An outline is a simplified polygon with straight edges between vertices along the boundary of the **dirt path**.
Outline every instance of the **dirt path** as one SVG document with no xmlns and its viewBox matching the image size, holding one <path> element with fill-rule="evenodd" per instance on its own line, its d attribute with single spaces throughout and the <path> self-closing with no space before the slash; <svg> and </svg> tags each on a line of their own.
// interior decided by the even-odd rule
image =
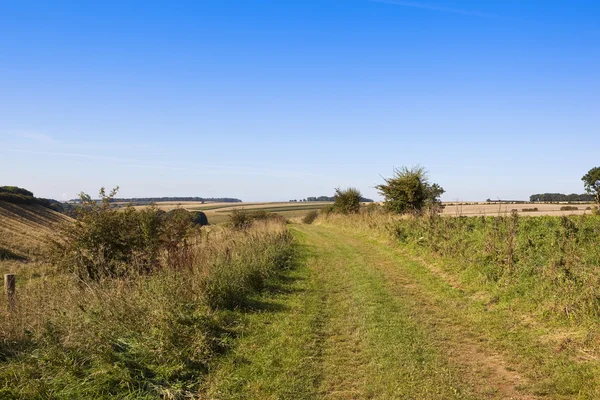
<svg viewBox="0 0 600 400">
<path fill-rule="evenodd" d="M 287 289 L 275 299 L 278 305 L 273 313 L 260 313 L 248 318 L 248 335 L 241 339 L 231 356 L 212 375 L 205 398 L 234 399 L 529 399 L 534 397 L 526 393 L 529 382 L 517 372 L 517 366 L 489 347 L 485 339 L 468 330 L 458 320 L 456 310 L 449 312 L 448 305 L 435 296 L 406 270 L 415 267 L 415 261 L 398 254 L 383 244 L 362 239 L 331 227 L 296 225 L 293 230 L 303 254 L 302 267 L 295 271 Z M 452 298 L 454 288 L 450 286 L 443 295 Z"/>
</svg>

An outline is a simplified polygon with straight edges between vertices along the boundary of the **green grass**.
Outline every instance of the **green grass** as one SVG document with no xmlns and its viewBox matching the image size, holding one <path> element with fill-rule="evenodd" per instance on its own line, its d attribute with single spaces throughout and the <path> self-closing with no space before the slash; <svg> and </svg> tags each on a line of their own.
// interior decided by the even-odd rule
<svg viewBox="0 0 600 400">
<path fill-rule="evenodd" d="M 521 253 L 526 247 L 514 253 L 521 256 L 509 271 L 516 275 L 504 274 L 499 281 L 487 280 L 485 264 L 472 263 L 472 257 L 480 257 L 477 238 L 478 229 L 472 227 L 483 219 L 474 218 L 469 221 L 448 218 L 444 223 L 452 227 L 471 227 L 449 236 L 449 230 L 437 230 L 435 234 L 445 236 L 445 240 L 439 239 L 435 247 L 429 246 L 433 233 L 427 234 L 436 225 L 425 221 L 399 221 L 386 216 L 376 219 L 366 216 L 357 216 L 352 218 L 330 218 L 327 227 L 353 238 L 354 244 L 366 254 L 373 246 L 393 258 L 394 262 L 384 262 L 381 258 L 373 259 L 371 265 L 385 272 L 389 286 L 399 281 L 410 282 L 409 296 L 404 299 L 417 311 L 417 318 L 423 325 L 432 327 L 432 343 L 438 342 L 450 350 L 457 362 L 470 363 L 457 355 L 465 352 L 463 342 L 467 344 L 466 351 L 471 353 L 473 348 L 485 349 L 497 363 L 517 372 L 521 378 L 516 386 L 526 393 L 557 398 L 596 399 L 600 393 L 600 367 L 598 345 L 599 322 L 586 312 L 576 312 L 577 308 L 570 308 L 568 317 L 563 306 L 574 300 L 574 296 L 585 296 L 596 287 L 588 287 L 575 292 L 564 279 L 556 280 L 553 269 L 547 269 L 544 276 L 519 271 L 519 262 L 530 260 Z M 515 241 L 529 247 L 529 241 L 525 232 L 552 235 L 554 241 L 535 240 L 539 246 L 537 256 L 543 256 L 545 250 L 555 253 L 570 248 L 558 246 L 561 235 L 555 236 L 565 221 L 564 217 L 526 218 L 521 221 L 524 236 Z M 581 262 L 579 274 L 587 275 L 595 268 L 582 257 L 574 257 L 569 262 Z M 577 223 L 580 234 L 594 236 L 584 228 L 594 226 L 597 220 L 581 218 Z M 396 240 L 390 242 L 389 231 L 397 238 L 397 226 L 404 227 L 401 244 Z M 592 249 L 581 236 L 573 249 L 580 250 Z M 498 238 L 497 249 L 507 250 L 508 243 L 497 231 Z M 473 384 L 484 381 L 475 374 L 472 380 Z M 584 310 L 589 304 L 580 304 L 579 309 Z M 549 304 L 563 304 L 552 309 Z M 498 375 L 492 368 L 489 374 Z M 501 264 L 494 268 L 506 268 Z"/>
<path fill-rule="evenodd" d="M 386 277 L 371 267 L 363 252 L 344 236 L 318 227 L 294 227 L 294 233 L 306 264 L 296 269 L 290 277 L 287 287 L 277 295 L 277 304 L 271 312 L 248 315 L 243 336 L 229 355 L 212 372 L 204 395 L 208 398 L 231 399 L 312 399 L 318 398 L 434 399 L 471 398 L 468 387 L 461 381 L 459 373 L 442 353 L 432 345 L 427 332 L 414 321 L 413 310 L 404 305 L 385 284 Z"/>
<path fill-rule="evenodd" d="M 245 314 L 260 310 L 254 298 L 290 264 L 290 237 L 283 223 L 256 223 L 242 232 L 215 227 L 201 232 L 189 254 L 178 266 L 169 265 L 148 275 L 132 276 L 125 279 L 108 279 L 83 284 L 67 274 L 56 274 L 44 280 L 18 281 L 16 313 L 8 314 L 5 295 L 0 301 L 0 399 L 87 399 L 120 398 L 143 399 L 192 397 L 203 384 L 211 363 L 228 349 L 237 334 L 237 327 Z"/>
</svg>

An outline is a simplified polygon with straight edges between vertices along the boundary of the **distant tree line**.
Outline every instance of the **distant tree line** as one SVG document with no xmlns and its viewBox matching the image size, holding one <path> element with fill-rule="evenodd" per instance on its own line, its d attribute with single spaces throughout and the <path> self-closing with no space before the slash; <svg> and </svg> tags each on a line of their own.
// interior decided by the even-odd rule
<svg viewBox="0 0 600 400">
<path fill-rule="evenodd" d="M 290 200 L 290 202 L 299 202 L 297 201 L 304 202 L 334 202 L 336 198 L 336 196 L 321 196 L 317 197 L 308 197 L 304 199 L 298 200 Z M 360 202 L 374 202 L 374 200 L 360 196 Z"/>
<path fill-rule="evenodd" d="M 134 203 L 140 205 L 149 204 L 159 202 L 218 202 L 233 203 L 242 202 L 242 200 L 235 198 L 214 198 L 192 197 L 147 197 L 145 198 L 111 198 L 109 202 L 115 202 Z M 69 202 L 76 203 L 80 203 L 82 199 L 73 199 Z"/>
<path fill-rule="evenodd" d="M 530 196 L 530 201 L 533 202 L 595 202 L 594 194 L 576 194 L 546 193 L 541 194 L 534 194 Z"/>
<path fill-rule="evenodd" d="M 34 196 L 33 192 L 25 189 L 14 186 L 0 186 L 0 201 L 4 201 L 13 204 L 40 205 L 58 212 L 64 212 L 65 210 L 62 204 L 57 200 L 42 198 L 38 198 Z"/>
</svg>

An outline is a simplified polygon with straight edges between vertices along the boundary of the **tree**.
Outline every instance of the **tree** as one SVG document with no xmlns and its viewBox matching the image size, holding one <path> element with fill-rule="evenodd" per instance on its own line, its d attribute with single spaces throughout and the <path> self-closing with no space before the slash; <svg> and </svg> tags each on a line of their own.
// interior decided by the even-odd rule
<svg viewBox="0 0 600 400">
<path fill-rule="evenodd" d="M 445 191 L 442 187 L 435 183 L 430 183 L 428 179 L 427 172 L 422 166 L 418 165 L 410 168 L 404 166 L 394 171 L 394 177 L 385 179 L 385 184 L 381 184 L 376 186 L 380 193 L 385 199 L 384 206 L 390 211 L 402 214 L 412 212 L 420 213 L 425 209 L 438 209 L 441 205 L 440 197 Z"/>
<path fill-rule="evenodd" d="M 587 174 L 582 177 L 584 184 L 585 189 L 589 194 L 594 195 L 595 201 L 598 204 L 600 204 L 600 167 L 595 167 L 590 169 Z"/>
<path fill-rule="evenodd" d="M 355 188 L 348 188 L 343 190 L 338 188 L 335 189 L 334 203 L 333 207 L 334 211 L 339 213 L 346 214 L 355 213 L 359 212 L 360 208 L 360 204 L 361 194 L 359 190 Z"/>
</svg>

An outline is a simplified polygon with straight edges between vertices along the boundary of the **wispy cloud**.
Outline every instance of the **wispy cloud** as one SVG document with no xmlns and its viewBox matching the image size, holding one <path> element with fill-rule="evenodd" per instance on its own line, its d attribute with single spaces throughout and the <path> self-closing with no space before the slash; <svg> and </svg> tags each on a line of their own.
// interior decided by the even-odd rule
<svg viewBox="0 0 600 400">
<path fill-rule="evenodd" d="M 55 141 L 53 138 L 48 135 L 39 133 L 23 132 L 21 133 L 17 133 L 15 136 L 22 138 L 28 139 L 33 141 L 46 144 L 50 143 L 54 143 Z"/>
<path fill-rule="evenodd" d="M 396 0 L 368 0 L 372 2 L 389 4 L 413 8 L 428 10 L 432 11 L 456 14 L 487 18 L 500 19 L 501 17 L 495 14 L 481 12 L 473 10 L 468 10 L 460 9 L 425 3 L 408 1 Z"/>
<path fill-rule="evenodd" d="M 59 157 L 67 157 L 103 161 L 108 161 L 120 166 L 134 168 L 152 169 L 171 170 L 187 170 L 187 168 L 176 167 L 157 164 L 149 164 L 141 163 L 137 160 L 123 159 L 116 157 L 110 157 L 90 154 L 80 153 L 58 152 L 39 151 L 19 149 L 3 148 L 5 149 L 0 148 L 0 152 L 6 152 L 27 154 L 34 155 L 45 155 Z"/>
</svg>

